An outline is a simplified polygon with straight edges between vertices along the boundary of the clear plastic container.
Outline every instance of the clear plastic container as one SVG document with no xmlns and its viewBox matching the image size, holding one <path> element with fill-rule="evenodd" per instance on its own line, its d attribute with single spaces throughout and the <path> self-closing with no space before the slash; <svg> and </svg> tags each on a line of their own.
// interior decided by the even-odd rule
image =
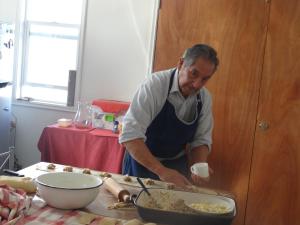
<svg viewBox="0 0 300 225">
<path fill-rule="evenodd" d="M 76 128 L 83 129 L 91 128 L 92 126 L 92 111 L 91 104 L 87 102 L 78 102 L 76 115 L 75 116 L 73 121 Z"/>
<path fill-rule="evenodd" d="M 100 107 L 92 105 L 92 127 L 95 128 L 104 128 L 104 123 L 103 118 L 105 114 Z"/>
</svg>

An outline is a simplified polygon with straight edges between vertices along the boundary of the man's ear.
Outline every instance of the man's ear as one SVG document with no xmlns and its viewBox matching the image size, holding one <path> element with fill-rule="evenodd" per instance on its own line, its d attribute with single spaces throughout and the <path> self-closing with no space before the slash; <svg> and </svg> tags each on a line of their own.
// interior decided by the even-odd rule
<svg viewBox="0 0 300 225">
<path fill-rule="evenodd" d="M 177 64 L 178 71 L 179 70 L 180 70 L 183 65 L 184 61 L 184 59 L 182 58 L 180 58 Z"/>
</svg>

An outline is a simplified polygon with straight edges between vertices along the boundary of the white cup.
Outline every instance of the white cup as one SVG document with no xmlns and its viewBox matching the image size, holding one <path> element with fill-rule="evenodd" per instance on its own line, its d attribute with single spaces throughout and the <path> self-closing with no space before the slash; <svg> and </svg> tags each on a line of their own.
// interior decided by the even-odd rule
<svg viewBox="0 0 300 225">
<path fill-rule="evenodd" d="M 196 163 L 191 166 L 191 168 L 190 168 L 192 173 L 201 177 L 205 178 L 209 177 L 209 170 L 208 163 L 200 162 L 202 163 Z"/>
</svg>

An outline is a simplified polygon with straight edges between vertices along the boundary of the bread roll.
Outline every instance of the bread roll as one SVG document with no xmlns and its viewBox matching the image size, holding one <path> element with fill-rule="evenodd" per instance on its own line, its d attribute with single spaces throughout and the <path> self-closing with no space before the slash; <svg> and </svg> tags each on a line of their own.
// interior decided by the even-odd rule
<svg viewBox="0 0 300 225">
<path fill-rule="evenodd" d="M 18 188 L 22 189 L 27 193 L 35 193 L 36 191 L 36 186 L 34 182 L 31 178 L 27 177 L 23 177 L 5 176 L 0 176 L 0 185 L 2 185 L 4 184 L 14 188 Z"/>
</svg>

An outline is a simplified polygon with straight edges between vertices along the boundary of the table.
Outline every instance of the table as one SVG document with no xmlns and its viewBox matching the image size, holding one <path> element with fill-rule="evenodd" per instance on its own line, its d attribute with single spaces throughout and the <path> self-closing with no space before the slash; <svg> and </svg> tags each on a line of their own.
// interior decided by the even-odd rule
<svg viewBox="0 0 300 225">
<path fill-rule="evenodd" d="M 115 173 L 120 173 L 125 149 L 118 141 L 118 135 L 109 130 L 90 128 L 92 129 L 78 129 L 73 126 L 66 128 L 59 127 L 57 124 L 53 124 L 44 128 L 42 133 L 38 142 L 38 148 L 41 153 L 41 161 L 49 162 L 96 170 L 105 171 Z"/>
<path fill-rule="evenodd" d="M 100 219 L 106 218 L 114 218 L 122 220 L 124 222 L 116 224 L 127 224 L 126 221 L 130 221 L 136 219 L 143 223 L 140 225 L 148 223 L 142 220 L 138 213 L 136 208 L 124 209 L 115 209 L 111 210 L 107 208 L 118 201 L 117 199 L 101 185 L 99 191 L 97 198 L 90 204 L 86 207 L 82 209 L 74 210 L 63 210 L 57 209 L 47 206 L 48 209 L 40 209 L 40 214 L 43 219 L 35 218 L 34 215 L 30 215 L 24 218 L 24 220 L 15 225 L 22 225 L 26 224 L 31 225 L 35 224 L 46 225 L 80 225 L 77 223 L 70 222 L 69 218 L 78 216 L 78 214 L 87 213 L 99 216 L 101 223 L 97 220 L 89 225 L 113 224 Z M 46 171 L 40 168 L 47 168 L 48 163 L 44 162 L 40 162 L 33 165 L 18 171 L 18 173 L 24 175 L 33 179 L 40 175 L 51 171 Z M 131 194 L 138 194 L 141 190 L 140 186 L 134 186 L 130 185 L 122 184 Z M 123 175 L 111 173 L 112 177 L 116 180 L 125 178 Z M 57 169 L 56 172 L 60 172 L 65 165 L 55 164 Z M 59 220 L 52 222 L 48 221 L 56 217 L 60 217 Z M 36 204 L 35 198 L 33 198 L 33 202 L 31 207 Z M 164 182 L 160 182 L 161 184 L 165 184 Z M 95 172 L 102 172 L 100 171 L 92 171 Z M 89 224 L 87 223 L 79 223 L 82 224 Z M 80 168 L 73 168 L 76 169 L 82 169 Z M 46 218 L 50 216 L 50 219 Z M 156 224 L 159 225 L 164 225 L 162 224 Z"/>
<path fill-rule="evenodd" d="M 45 202 L 39 198 L 35 196 L 32 201 L 31 208 L 38 208 L 32 213 L 28 213 L 18 225 L 31 225 L 35 224 L 48 225 L 79 225 L 83 223 L 76 223 L 69 220 L 73 219 L 78 221 L 80 214 L 84 213 L 90 215 L 92 214 L 97 216 L 97 221 L 90 223 L 84 223 L 92 225 L 116 224 L 117 223 L 105 223 L 105 219 L 114 218 L 124 221 L 119 224 L 125 225 L 129 220 L 136 219 L 142 222 L 142 220 L 138 213 L 136 208 L 118 209 L 109 210 L 108 207 L 117 202 L 117 199 L 101 185 L 99 191 L 99 193 L 95 200 L 85 208 L 74 210 L 66 210 L 56 209 L 49 206 L 36 207 L 37 205 L 37 201 L 42 201 L 45 205 Z M 49 164 L 50 163 L 40 162 L 17 172 L 27 177 L 35 178 L 42 174 L 50 172 L 62 172 L 65 165 L 55 164 L 55 169 L 53 170 L 47 169 Z M 111 173 L 110 175 L 126 189 L 132 194 L 138 194 L 141 189 L 138 182 L 134 183 L 135 178 L 129 183 L 124 182 L 124 175 Z M 219 195 L 221 194 L 213 190 L 199 187 L 199 190 L 192 191 L 201 193 Z M 167 183 L 160 181 L 155 181 L 155 184 L 149 185 L 153 188 L 167 188 Z M 99 176 L 103 171 L 91 171 L 92 176 Z M 73 172 L 82 173 L 84 169 L 80 168 L 73 168 Z M 54 222 L 48 221 L 54 219 Z M 146 225 L 144 220 L 142 224 Z M 181 190 L 176 188 L 173 190 Z M 59 221 L 55 218 L 59 217 Z M 97 223 L 99 219 L 100 223 Z"/>
<path fill-rule="evenodd" d="M 117 201 L 117 200 L 111 193 L 106 190 L 101 186 L 99 193 L 96 199 L 90 204 L 85 208 L 81 210 L 86 212 L 108 217 L 117 218 L 128 220 L 130 220 L 136 218 L 140 220 L 142 220 L 139 216 L 136 209 L 118 210 L 109 210 L 107 207 L 111 205 Z M 35 178 L 42 174 L 47 173 L 46 171 L 37 168 L 46 168 L 45 165 L 49 164 L 44 162 L 40 162 L 38 163 L 18 171 L 19 174 L 23 174 L 27 177 Z M 141 189 L 140 187 L 136 187 L 122 184 L 131 194 L 138 194 L 138 193 Z M 118 177 L 123 175 L 116 174 L 113 174 L 113 177 Z M 56 163 L 56 167 L 63 166 L 61 165 L 57 165 Z"/>
</svg>

